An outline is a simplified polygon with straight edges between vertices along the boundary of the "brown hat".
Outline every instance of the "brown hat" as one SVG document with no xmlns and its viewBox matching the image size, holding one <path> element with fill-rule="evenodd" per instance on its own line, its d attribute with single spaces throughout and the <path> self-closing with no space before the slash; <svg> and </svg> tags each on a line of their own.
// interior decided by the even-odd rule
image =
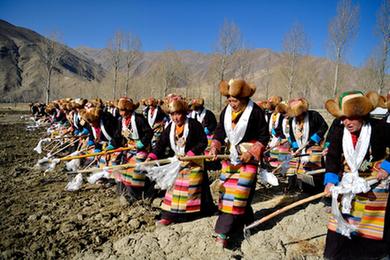
<svg viewBox="0 0 390 260">
<path fill-rule="evenodd" d="M 88 101 L 87 99 L 78 98 L 73 100 L 72 100 L 71 104 L 71 108 L 74 109 L 80 109 L 84 108 L 84 107 Z"/>
<path fill-rule="evenodd" d="M 380 99 L 378 93 L 373 91 L 368 92 L 365 96 L 362 91 L 348 91 L 341 94 L 338 98 L 334 99 L 327 100 L 325 103 L 325 107 L 330 114 L 337 118 L 343 117 L 343 116 L 347 117 L 351 117 L 356 116 L 363 117 L 367 115 L 376 108 L 378 104 Z"/>
<path fill-rule="evenodd" d="M 383 96 L 379 96 L 378 107 L 384 108 L 388 108 L 386 109 L 390 110 L 390 90 L 387 95 L 387 97 Z"/>
<path fill-rule="evenodd" d="M 252 84 L 249 84 L 245 81 L 241 79 L 232 79 L 228 82 L 224 80 L 222 80 L 219 85 L 220 93 L 224 96 L 231 96 L 237 98 L 241 98 L 250 97 L 254 94 L 256 90 L 256 86 Z"/>
<path fill-rule="evenodd" d="M 132 111 L 136 110 L 139 106 L 139 103 L 134 103 L 132 99 L 127 97 L 121 97 L 118 102 L 118 108 L 119 110 Z"/>
<path fill-rule="evenodd" d="M 260 100 L 262 101 L 257 101 L 256 104 L 261 108 L 264 110 L 267 108 L 268 102 L 267 100 Z"/>
<path fill-rule="evenodd" d="M 103 112 L 102 108 L 100 105 L 88 102 L 85 106 L 85 108 L 80 110 L 80 114 L 81 118 L 89 123 L 95 122 L 99 120 L 100 117 Z"/>
<path fill-rule="evenodd" d="M 295 98 L 297 99 L 293 99 L 288 102 L 287 113 L 289 117 L 296 117 L 308 111 L 309 105 L 308 101 L 304 98 Z"/>
<path fill-rule="evenodd" d="M 288 107 L 287 103 L 283 102 L 280 102 L 275 108 L 275 110 L 277 113 L 286 114 L 288 109 Z"/>
<path fill-rule="evenodd" d="M 149 106 L 153 106 L 153 107 L 157 106 L 157 100 L 155 98 L 151 97 L 149 97 L 145 102 L 146 105 Z"/>
<path fill-rule="evenodd" d="M 199 110 L 197 109 L 203 108 L 204 104 L 204 99 L 202 98 L 194 98 L 196 99 L 192 99 L 190 103 L 190 109 L 195 110 Z"/>
<path fill-rule="evenodd" d="M 187 102 L 182 99 L 173 99 L 172 101 L 167 104 L 165 111 L 170 114 L 176 112 L 187 113 L 188 111 L 188 106 Z"/>
<path fill-rule="evenodd" d="M 282 97 L 278 96 L 271 96 L 270 98 L 269 96 L 268 103 L 268 107 L 266 107 L 270 110 L 275 110 L 276 106 L 281 102 L 282 102 Z"/>
</svg>

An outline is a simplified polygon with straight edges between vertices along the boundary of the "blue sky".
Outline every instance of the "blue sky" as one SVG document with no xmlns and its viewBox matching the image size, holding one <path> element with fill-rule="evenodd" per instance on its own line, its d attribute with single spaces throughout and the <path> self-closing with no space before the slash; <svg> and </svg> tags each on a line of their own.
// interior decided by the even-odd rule
<svg viewBox="0 0 390 260">
<path fill-rule="evenodd" d="M 327 32 L 328 23 L 336 13 L 337 0 L 282 0 L 267 1 L 243 0 L 239 1 L 227 0 L 200 0 L 196 1 L 174 0 L 147 1 L 93 0 L 68 0 L 64 1 L 48 0 L 0 0 L 0 18 L 13 24 L 31 29 L 43 35 L 48 35 L 54 31 L 60 32 L 64 43 L 71 47 L 87 46 L 94 48 L 104 48 L 116 31 L 130 32 L 137 35 L 141 39 L 144 51 L 161 51 L 169 48 L 179 50 L 191 50 L 209 53 L 213 51 L 218 37 L 218 33 L 225 19 L 232 21 L 239 27 L 247 45 L 252 48 L 269 48 L 276 51 L 282 50 L 282 41 L 284 36 L 294 23 L 298 22 L 302 24 L 310 42 L 311 47 L 310 54 L 316 56 L 327 57 L 328 53 L 326 48 Z M 346 61 L 356 66 L 361 66 L 379 41 L 374 32 L 376 21 L 376 14 L 381 2 L 380 0 L 354 0 L 360 7 L 360 25 L 358 37 L 352 42 Z"/>
</svg>

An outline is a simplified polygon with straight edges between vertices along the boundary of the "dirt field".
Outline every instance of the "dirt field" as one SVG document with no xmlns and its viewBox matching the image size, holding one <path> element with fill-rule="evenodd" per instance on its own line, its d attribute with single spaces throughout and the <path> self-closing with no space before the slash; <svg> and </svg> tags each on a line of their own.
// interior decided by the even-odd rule
<svg viewBox="0 0 390 260">
<path fill-rule="evenodd" d="M 150 204 L 141 202 L 129 206 L 118 198 L 114 188 L 104 188 L 98 185 L 84 184 L 82 189 L 76 192 L 64 191 L 68 178 L 59 165 L 55 171 L 45 175 L 33 167 L 41 156 L 32 151 L 45 130 L 26 131 L 26 126 L 30 121 L 20 117 L 27 112 L 15 112 L 10 109 L 0 111 L 0 230 L 1 234 L 0 249 L 2 259 L 17 259 L 26 258 L 41 259 L 45 258 L 104 259 L 198 259 L 202 258 L 213 259 L 321 259 L 325 238 L 327 217 L 323 203 L 317 201 L 286 213 L 254 229 L 249 240 L 244 240 L 241 235 L 234 237 L 227 250 L 215 245 L 214 227 L 217 216 L 200 219 L 192 222 L 156 228 L 155 217 L 159 214 L 158 205 L 161 200 L 157 199 Z M 253 205 L 257 219 L 283 206 L 307 195 L 281 196 L 281 187 L 269 188 L 259 186 Z M 216 197 L 215 183 L 211 186 Z"/>
</svg>

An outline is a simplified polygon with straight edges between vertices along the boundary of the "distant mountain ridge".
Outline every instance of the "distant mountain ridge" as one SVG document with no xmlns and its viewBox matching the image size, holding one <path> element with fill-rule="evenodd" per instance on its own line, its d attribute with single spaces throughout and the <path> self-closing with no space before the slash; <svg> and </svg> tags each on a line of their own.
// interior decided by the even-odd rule
<svg viewBox="0 0 390 260">
<path fill-rule="evenodd" d="M 45 70 L 42 58 L 39 51 L 46 43 L 43 36 L 31 30 L 15 26 L 3 20 L 0 20 L 0 101 L 8 101 L 17 100 L 22 101 L 39 100 L 43 95 L 42 87 L 46 85 Z M 101 80 L 104 75 L 104 71 L 102 67 L 89 58 L 79 53 L 75 50 L 60 44 L 56 44 L 62 53 L 61 58 L 57 64 L 55 64 L 55 69 L 57 73 L 67 78 L 68 84 L 63 87 L 74 85 L 81 81 L 88 81 Z M 57 82 L 53 80 L 53 86 Z"/>
<path fill-rule="evenodd" d="M 44 93 L 43 89 L 46 83 L 45 71 L 42 59 L 39 55 L 39 50 L 45 43 L 45 38 L 34 31 L 12 25 L 4 20 L 0 20 L 0 102 L 23 101 L 43 101 Z M 113 75 L 112 70 L 112 57 L 108 48 L 98 49 L 86 47 L 81 47 L 73 49 L 61 44 L 57 44 L 63 55 L 58 63 L 52 81 L 52 99 L 64 97 L 99 97 L 108 99 L 112 98 Z M 242 61 L 251 69 L 247 79 L 257 85 L 257 91 L 252 99 L 259 100 L 265 99 L 271 95 L 278 95 L 287 100 L 287 82 L 285 69 L 286 61 L 283 53 L 275 53 L 270 49 L 250 49 Z M 172 51 L 187 68 L 187 79 L 179 89 L 168 89 L 169 92 L 175 92 L 192 97 L 204 97 L 208 106 L 212 105 L 216 110 L 216 102 L 219 98 L 218 81 L 213 66 L 215 58 L 215 54 L 206 54 L 189 50 L 185 51 Z M 334 63 L 328 59 L 309 56 L 305 56 L 293 90 L 292 97 L 303 96 L 307 98 L 312 107 L 322 107 L 325 100 L 329 98 L 333 84 Z M 164 95 L 163 79 L 158 74 L 161 69 L 160 64 L 167 52 L 144 52 L 142 58 L 138 61 L 133 69 L 129 89 L 127 95 L 135 99 L 153 96 L 159 98 Z M 367 90 L 371 88 L 361 80 L 361 69 L 343 64 L 340 82 L 340 91 L 352 89 Z M 120 71 L 118 78 L 118 96 L 124 95 L 125 77 L 125 52 L 121 58 Z M 234 74 L 240 64 L 239 60 L 233 60 L 226 74 L 226 79 L 238 76 Z"/>
</svg>

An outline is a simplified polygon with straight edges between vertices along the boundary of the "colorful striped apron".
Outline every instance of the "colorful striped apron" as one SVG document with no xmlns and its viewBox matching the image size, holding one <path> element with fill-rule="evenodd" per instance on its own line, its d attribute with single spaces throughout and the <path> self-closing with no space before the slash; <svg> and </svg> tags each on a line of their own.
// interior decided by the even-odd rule
<svg viewBox="0 0 390 260">
<path fill-rule="evenodd" d="M 256 178 L 257 169 L 257 165 L 249 164 L 240 164 L 235 166 L 230 163 L 230 161 L 224 160 L 222 163 L 222 168 L 220 178 L 221 183 L 220 187 L 219 210 L 225 213 L 236 215 L 241 215 L 245 214 L 245 210 L 247 206 L 248 200 L 249 195 L 253 185 Z"/>
<path fill-rule="evenodd" d="M 201 186 L 203 179 L 203 169 L 198 165 L 194 163 L 183 163 L 181 168 L 176 178 L 172 187 L 167 190 L 160 209 L 173 213 L 191 213 L 200 212 L 201 208 L 201 193 L 202 191 Z"/>
<path fill-rule="evenodd" d="M 357 228 L 356 232 L 352 233 L 354 235 L 375 240 L 382 240 L 384 231 L 384 223 L 388 199 L 389 193 L 389 185 L 379 183 L 371 187 L 373 188 L 367 193 L 357 195 L 352 202 L 352 210 L 350 215 L 344 215 L 345 220 L 349 223 L 355 225 Z M 337 222 L 332 215 L 329 220 L 328 227 L 329 230 L 336 232 L 337 226 Z M 375 178 L 377 174 L 377 170 L 380 162 L 378 162 L 374 165 L 374 169 L 369 178 Z"/>
</svg>

